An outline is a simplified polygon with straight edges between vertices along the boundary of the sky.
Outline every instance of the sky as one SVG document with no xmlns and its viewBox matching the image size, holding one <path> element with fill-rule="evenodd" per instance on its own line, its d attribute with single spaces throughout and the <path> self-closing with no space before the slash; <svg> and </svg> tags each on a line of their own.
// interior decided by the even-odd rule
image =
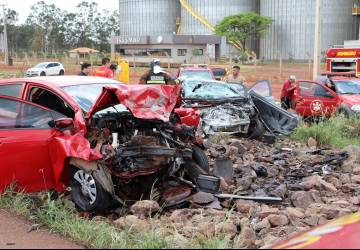
<svg viewBox="0 0 360 250">
<path fill-rule="evenodd" d="M 19 21 L 20 23 L 24 23 L 30 12 L 30 7 L 34 4 L 41 0 L 0 0 L 0 4 L 6 4 L 6 8 L 9 8 L 14 10 L 18 12 L 19 16 Z M 54 4 L 58 7 L 62 9 L 68 10 L 69 12 L 75 9 L 76 5 L 81 2 L 87 0 L 44 0 L 45 3 L 50 4 Z M 96 1 L 99 5 L 99 9 L 107 9 L 111 11 L 117 11 L 119 6 L 119 1 L 117 0 L 94 0 L 95 3 Z"/>
</svg>

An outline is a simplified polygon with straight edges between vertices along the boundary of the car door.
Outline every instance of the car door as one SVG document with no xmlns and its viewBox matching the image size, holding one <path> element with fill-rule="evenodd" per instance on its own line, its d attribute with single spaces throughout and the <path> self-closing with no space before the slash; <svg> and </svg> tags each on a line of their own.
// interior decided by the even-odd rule
<svg viewBox="0 0 360 250">
<path fill-rule="evenodd" d="M 275 98 L 273 97 L 271 84 L 270 83 L 268 80 L 260 80 L 262 81 L 257 81 L 249 90 L 250 94 L 252 91 L 254 92 L 265 98 L 270 102 L 275 103 Z"/>
<path fill-rule="evenodd" d="M 296 104 L 296 112 L 300 115 L 304 117 L 316 117 L 323 116 L 328 117 L 332 115 L 335 111 L 337 107 L 338 103 L 338 98 L 335 92 L 320 84 L 316 82 L 308 81 L 299 81 L 297 84 L 295 106 Z"/>
<path fill-rule="evenodd" d="M 48 145 L 51 140 L 55 130 L 50 127 L 49 123 L 53 118 L 50 111 L 33 104 L 25 102 L 19 99 L 2 96 L 0 96 L 0 157 L 1 161 L 0 168 L 0 192 L 10 185 L 15 183 L 18 190 L 23 190 L 27 192 L 35 192 L 52 189 L 55 187 L 50 155 Z"/>
</svg>

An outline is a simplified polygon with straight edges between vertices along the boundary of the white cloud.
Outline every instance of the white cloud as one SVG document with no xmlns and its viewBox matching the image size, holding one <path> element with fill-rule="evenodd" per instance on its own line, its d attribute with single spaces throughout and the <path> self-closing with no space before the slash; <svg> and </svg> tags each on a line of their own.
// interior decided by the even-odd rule
<svg viewBox="0 0 360 250">
<path fill-rule="evenodd" d="M 0 0 L 0 3 L 4 3 L 6 4 L 6 8 L 9 8 L 14 10 L 18 12 L 19 16 L 19 22 L 21 23 L 25 22 L 26 19 L 30 13 L 30 7 L 41 0 Z M 75 9 L 77 4 L 86 0 L 44 0 L 45 3 L 50 4 L 54 4 L 58 7 L 65 10 L 72 11 Z M 107 9 L 111 11 L 117 11 L 119 7 L 119 1 L 117 0 L 93 0 L 93 1 L 98 3 L 99 5 L 99 9 Z"/>
</svg>

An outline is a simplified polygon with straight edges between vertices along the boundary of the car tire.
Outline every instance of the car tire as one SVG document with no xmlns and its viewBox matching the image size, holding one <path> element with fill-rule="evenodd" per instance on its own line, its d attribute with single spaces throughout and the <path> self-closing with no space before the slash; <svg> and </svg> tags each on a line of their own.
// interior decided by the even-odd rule
<svg viewBox="0 0 360 250">
<path fill-rule="evenodd" d="M 340 115 L 344 115 L 346 118 L 350 118 L 352 115 L 352 113 L 351 109 L 347 106 L 342 105 L 337 111 L 337 114 Z"/>
<path fill-rule="evenodd" d="M 91 173 L 87 173 L 83 170 L 75 167 L 72 167 L 70 171 L 70 177 L 71 193 L 73 201 L 79 210 L 85 212 L 106 212 L 110 207 L 112 203 L 111 196 L 108 192 L 105 191 L 99 183 L 93 176 Z"/>
<path fill-rule="evenodd" d="M 261 120 L 257 117 L 254 117 L 254 118 L 250 125 L 249 130 L 247 137 L 248 139 L 257 140 L 262 138 L 266 131 L 266 129 L 264 125 Z"/>
<path fill-rule="evenodd" d="M 46 73 L 45 72 L 41 72 L 40 75 L 41 76 L 46 76 Z"/>
<path fill-rule="evenodd" d="M 204 150 L 199 147 L 194 145 L 193 148 L 193 159 L 198 166 L 207 173 L 210 173 L 210 167 L 208 159 L 204 151 Z"/>
<path fill-rule="evenodd" d="M 60 70 L 59 75 L 62 76 L 65 74 L 64 70 Z"/>
</svg>

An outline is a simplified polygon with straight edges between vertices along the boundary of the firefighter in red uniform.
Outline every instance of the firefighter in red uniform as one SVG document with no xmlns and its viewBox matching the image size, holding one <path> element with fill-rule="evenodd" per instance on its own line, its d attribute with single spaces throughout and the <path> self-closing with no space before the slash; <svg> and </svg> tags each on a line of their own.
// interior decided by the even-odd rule
<svg viewBox="0 0 360 250">
<path fill-rule="evenodd" d="M 93 74 L 92 75 L 94 76 L 106 78 L 113 79 L 114 75 L 113 71 L 110 68 L 111 65 L 110 60 L 109 58 L 105 58 L 103 59 L 102 60 L 102 66 L 94 70 Z"/>
<path fill-rule="evenodd" d="M 286 110 L 293 108 L 293 104 L 294 94 L 296 87 L 296 77 L 294 76 L 290 76 L 288 80 L 284 83 L 281 93 L 281 107 Z"/>
</svg>

